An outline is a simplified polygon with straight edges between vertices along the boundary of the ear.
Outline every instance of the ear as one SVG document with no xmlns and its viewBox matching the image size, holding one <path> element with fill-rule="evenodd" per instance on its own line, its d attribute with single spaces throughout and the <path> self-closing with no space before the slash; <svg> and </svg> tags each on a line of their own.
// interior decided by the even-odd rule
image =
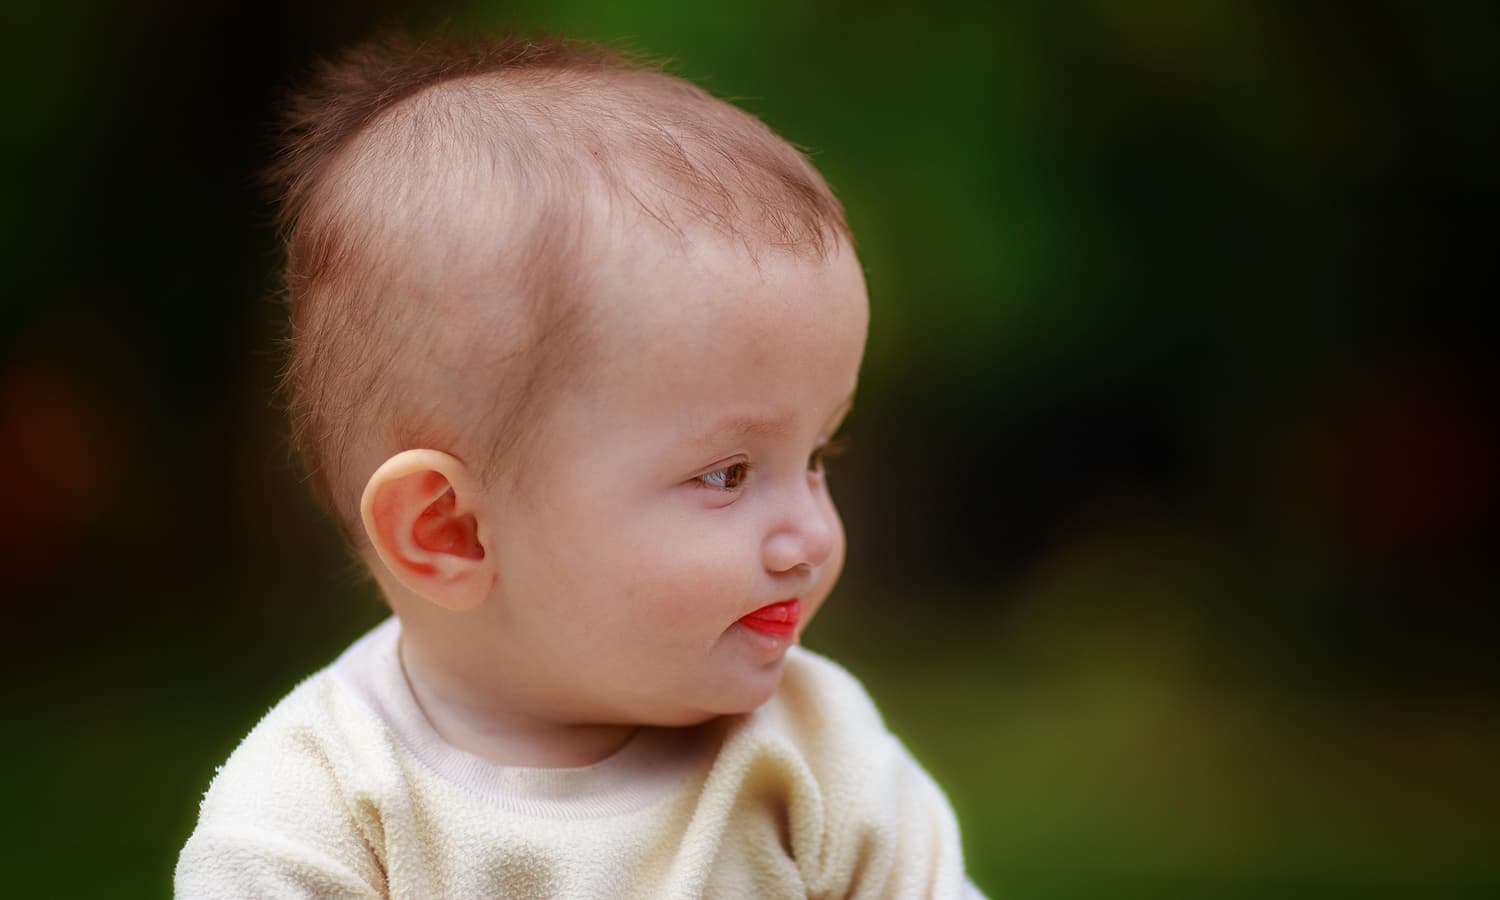
<svg viewBox="0 0 1500 900">
<path fill-rule="evenodd" d="M 486 525 L 481 491 L 463 463 L 452 455 L 435 450 L 421 449 L 400 452 L 381 465 L 368 480 L 361 501 L 362 520 L 369 540 L 386 568 L 406 588 L 441 607 L 456 611 L 472 609 L 483 603 L 493 583 L 497 564 L 485 551 Z"/>
</svg>

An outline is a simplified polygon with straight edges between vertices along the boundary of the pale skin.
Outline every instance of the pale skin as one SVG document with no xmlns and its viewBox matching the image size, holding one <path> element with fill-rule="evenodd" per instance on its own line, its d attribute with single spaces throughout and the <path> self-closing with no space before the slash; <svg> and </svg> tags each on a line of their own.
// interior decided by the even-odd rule
<svg viewBox="0 0 1500 900">
<path fill-rule="evenodd" d="M 826 484 L 820 456 L 852 404 L 869 319 L 865 287 L 857 258 L 843 243 L 824 261 L 768 250 L 753 264 L 743 248 L 715 236 L 684 245 L 638 230 L 607 253 L 592 308 L 605 337 L 586 376 L 550 399 L 549 424 L 525 482 L 483 484 L 465 461 L 441 448 L 411 448 L 392 455 L 370 476 L 360 506 L 378 580 L 403 624 L 401 658 L 414 693 L 439 735 L 455 746 L 501 764 L 551 767 L 586 766 L 615 752 L 642 726 L 688 726 L 759 707 L 777 689 L 786 652 L 834 586 L 844 558 L 844 533 Z M 781 638 L 744 627 L 741 617 L 790 598 L 801 606 L 797 634 Z"/>
</svg>

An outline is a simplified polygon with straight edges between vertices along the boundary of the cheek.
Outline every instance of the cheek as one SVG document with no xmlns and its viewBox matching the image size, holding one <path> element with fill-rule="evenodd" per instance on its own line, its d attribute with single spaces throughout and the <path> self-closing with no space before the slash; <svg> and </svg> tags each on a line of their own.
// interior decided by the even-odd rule
<svg viewBox="0 0 1500 900">
<path fill-rule="evenodd" d="M 586 515 L 579 501 L 561 494 L 555 503 L 539 503 L 523 516 L 510 518 L 497 561 L 504 591 L 518 609 L 521 618 L 537 626 L 555 627 L 560 622 L 582 627 L 609 613 L 608 590 L 632 564 L 627 548 L 619 547 L 619 528 L 597 516 Z"/>
<path fill-rule="evenodd" d="M 647 529 L 621 546 L 622 552 L 615 560 L 616 583 L 603 586 L 613 591 L 617 602 L 609 617 L 616 621 L 646 623 L 677 631 L 685 637 L 715 636 L 731 623 L 755 595 L 754 556 L 744 548 L 754 545 L 725 529 L 704 528 L 700 525 L 685 529 Z"/>
</svg>

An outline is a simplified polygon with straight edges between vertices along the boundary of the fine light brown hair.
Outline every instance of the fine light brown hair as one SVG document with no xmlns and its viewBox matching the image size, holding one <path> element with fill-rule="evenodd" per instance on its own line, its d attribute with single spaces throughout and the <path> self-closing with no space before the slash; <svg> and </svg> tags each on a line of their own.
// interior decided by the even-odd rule
<svg viewBox="0 0 1500 900">
<path fill-rule="evenodd" d="M 285 246 L 284 290 L 292 321 L 282 387 L 292 422 L 292 436 L 316 495 L 356 546 L 365 544 L 357 507 L 364 480 L 380 461 L 401 449 L 432 446 L 463 458 L 487 481 L 523 456 L 548 392 L 578 366 L 590 339 L 585 305 L 593 252 L 623 211 L 685 241 L 706 227 L 756 253 L 791 252 L 824 258 L 839 241 L 851 242 L 842 207 L 805 157 L 754 117 L 651 64 L 611 48 L 557 39 L 489 38 L 415 40 L 386 36 L 324 62 L 286 103 L 274 161 L 264 174 L 278 204 L 278 224 Z"/>
</svg>

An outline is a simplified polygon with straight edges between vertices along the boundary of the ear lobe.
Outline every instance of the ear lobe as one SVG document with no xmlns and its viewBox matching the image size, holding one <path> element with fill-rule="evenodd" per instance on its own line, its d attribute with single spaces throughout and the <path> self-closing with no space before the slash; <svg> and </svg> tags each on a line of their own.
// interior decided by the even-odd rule
<svg viewBox="0 0 1500 900">
<path fill-rule="evenodd" d="M 457 611 L 475 608 L 483 603 L 493 582 L 494 564 L 484 548 L 485 526 L 481 492 L 462 462 L 449 454 L 426 449 L 402 451 L 383 463 L 369 479 L 362 497 L 361 512 L 366 534 L 385 567 L 408 590 L 444 608 Z"/>
</svg>

